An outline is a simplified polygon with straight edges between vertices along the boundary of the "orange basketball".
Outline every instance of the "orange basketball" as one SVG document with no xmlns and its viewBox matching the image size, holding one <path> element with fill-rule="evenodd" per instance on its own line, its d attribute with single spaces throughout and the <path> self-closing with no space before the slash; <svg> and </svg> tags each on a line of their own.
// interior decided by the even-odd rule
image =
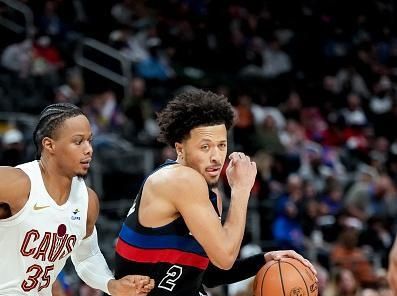
<svg viewBox="0 0 397 296">
<path fill-rule="evenodd" d="M 260 269 L 256 275 L 253 286 L 254 292 L 254 296 L 318 296 L 318 287 L 316 278 L 312 271 L 297 259 L 289 258 L 284 258 L 279 261 L 269 261 Z"/>
</svg>

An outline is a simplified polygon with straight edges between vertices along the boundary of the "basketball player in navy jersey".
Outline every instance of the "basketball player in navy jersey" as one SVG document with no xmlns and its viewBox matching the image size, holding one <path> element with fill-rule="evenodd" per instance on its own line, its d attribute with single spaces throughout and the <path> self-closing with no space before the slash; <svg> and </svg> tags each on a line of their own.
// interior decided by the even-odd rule
<svg viewBox="0 0 397 296">
<path fill-rule="evenodd" d="M 197 90 L 178 94 L 157 117 L 161 132 L 160 139 L 175 148 L 177 153 L 176 161 L 169 160 L 161 166 L 145 180 L 123 225 L 116 246 L 115 277 L 120 278 L 132 272 L 148 275 L 156 281 L 154 289 L 150 292 L 150 296 L 191 296 L 206 295 L 203 285 L 208 287 L 240 281 L 254 275 L 267 261 L 284 257 L 294 257 L 301 261 L 315 272 L 313 266 L 299 254 L 291 250 L 271 252 L 254 256 L 242 261 L 236 261 L 245 229 L 247 206 L 250 194 L 257 172 L 256 165 L 248 156 L 241 152 L 235 152 L 229 155 L 230 162 L 226 170 L 228 181 L 231 188 L 230 205 L 224 225 L 220 219 L 222 206 L 220 198 L 214 193 L 227 155 L 227 132 L 233 124 L 234 116 L 233 108 L 225 97 L 209 92 Z"/>
<path fill-rule="evenodd" d="M 67 258 L 71 256 L 74 265 L 78 274 L 88 285 L 112 295 L 125 296 L 146 295 L 154 285 L 153 280 L 146 276 L 127 275 L 115 281 L 98 246 L 95 224 L 99 213 L 98 197 L 94 191 L 86 186 L 83 178 L 87 173 L 93 153 L 91 144 L 92 132 L 87 118 L 78 107 L 70 104 L 53 104 L 43 110 L 33 136 L 38 153 L 38 160 L 12 167 L 0 167 L 0 295 L 14 296 L 29 295 L 52 295 L 52 286 L 63 267 Z"/>
</svg>

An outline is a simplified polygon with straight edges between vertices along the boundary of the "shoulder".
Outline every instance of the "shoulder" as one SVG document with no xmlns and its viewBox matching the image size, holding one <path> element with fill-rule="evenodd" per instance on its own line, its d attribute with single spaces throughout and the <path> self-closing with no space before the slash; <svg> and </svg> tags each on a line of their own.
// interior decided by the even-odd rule
<svg viewBox="0 0 397 296">
<path fill-rule="evenodd" d="M 29 196 L 31 184 L 29 176 L 25 172 L 20 169 L 12 167 L 0 167 L 0 202 L 12 203 L 21 199 L 26 198 Z"/>
<path fill-rule="evenodd" d="M 207 195 L 208 191 L 208 187 L 206 182 L 204 178 L 200 173 L 193 169 L 189 167 L 181 165 L 176 165 L 161 169 L 148 177 L 145 187 L 155 191 L 161 196 L 171 194 L 169 195 L 176 196 L 184 195 L 188 192 L 190 197 L 197 193 L 204 193 Z"/>
</svg>

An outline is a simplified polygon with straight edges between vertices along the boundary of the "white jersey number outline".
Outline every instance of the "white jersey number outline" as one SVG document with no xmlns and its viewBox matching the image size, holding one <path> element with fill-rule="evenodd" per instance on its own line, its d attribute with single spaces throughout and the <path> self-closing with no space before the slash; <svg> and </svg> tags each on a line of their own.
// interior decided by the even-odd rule
<svg viewBox="0 0 397 296">
<path fill-rule="evenodd" d="M 165 289 L 171 291 L 173 290 L 176 284 L 175 283 L 180 277 L 182 275 L 183 271 L 182 267 L 177 265 L 173 265 L 168 269 L 167 274 L 160 282 L 158 286 L 160 288 Z"/>
</svg>

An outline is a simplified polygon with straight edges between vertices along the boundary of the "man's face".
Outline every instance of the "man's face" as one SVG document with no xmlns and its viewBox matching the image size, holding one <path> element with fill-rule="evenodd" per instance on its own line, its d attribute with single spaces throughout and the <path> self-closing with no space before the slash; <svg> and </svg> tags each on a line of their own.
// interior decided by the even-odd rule
<svg viewBox="0 0 397 296">
<path fill-rule="evenodd" d="M 224 164 L 227 152 L 227 131 L 224 124 L 219 125 L 198 127 L 191 130 L 190 132 L 190 136 L 181 143 L 176 143 L 177 152 L 182 154 L 183 157 L 182 164 L 189 166 L 199 172 L 205 179 L 210 187 L 214 187 L 217 185 L 222 168 Z"/>
<path fill-rule="evenodd" d="M 88 171 L 93 152 L 91 144 L 92 136 L 90 125 L 87 118 L 83 115 L 79 115 L 65 120 L 55 133 L 54 139 L 53 139 L 55 147 L 55 155 L 58 161 L 57 162 L 60 168 L 73 176 L 78 176 L 82 177 L 86 175 Z"/>
</svg>

